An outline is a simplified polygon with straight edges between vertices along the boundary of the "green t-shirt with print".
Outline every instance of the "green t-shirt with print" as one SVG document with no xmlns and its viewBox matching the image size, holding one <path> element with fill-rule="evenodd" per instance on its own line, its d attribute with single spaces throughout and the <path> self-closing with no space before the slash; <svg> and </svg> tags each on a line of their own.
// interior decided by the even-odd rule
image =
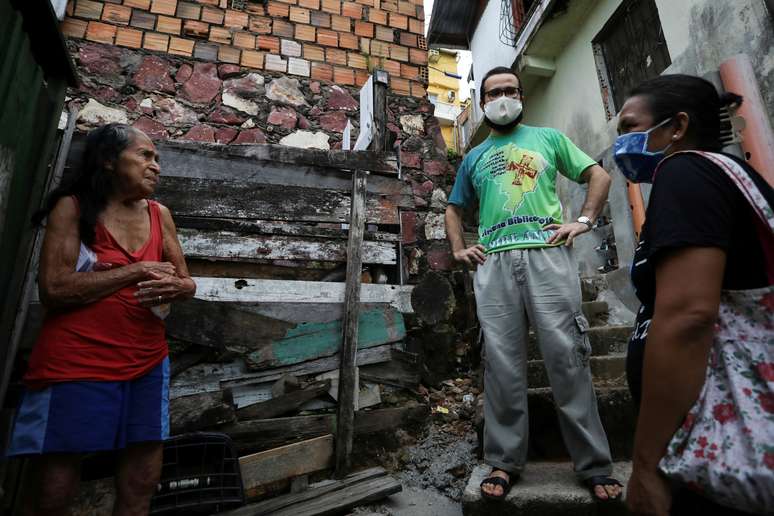
<svg viewBox="0 0 774 516">
<path fill-rule="evenodd" d="M 562 207 L 555 190 L 557 172 L 578 183 L 582 172 L 596 162 L 583 152 L 566 136 L 556 129 L 527 126 L 522 124 L 508 135 L 492 135 L 466 155 L 459 169 L 448 203 L 468 208 L 478 197 L 479 203 L 479 240 L 488 253 L 524 248 L 549 247 L 545 240 L 554 233 L 542 229 L 546 224 L 562 223 Z"/>
</svg>

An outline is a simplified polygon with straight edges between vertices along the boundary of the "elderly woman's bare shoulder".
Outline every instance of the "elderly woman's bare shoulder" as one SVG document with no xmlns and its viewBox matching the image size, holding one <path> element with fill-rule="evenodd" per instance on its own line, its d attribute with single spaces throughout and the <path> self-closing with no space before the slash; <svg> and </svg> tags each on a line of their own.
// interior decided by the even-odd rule
<svg viewBox="0 0 774 516">
<path fill-rule="evenodd" d="M 49 221 L 68 221 L 70 220 L 75 221 L 79 216 L 79 210 L 77 202 L 73 196 L 63 196 L 57 200 L 48 216 Z"/>
</svg>

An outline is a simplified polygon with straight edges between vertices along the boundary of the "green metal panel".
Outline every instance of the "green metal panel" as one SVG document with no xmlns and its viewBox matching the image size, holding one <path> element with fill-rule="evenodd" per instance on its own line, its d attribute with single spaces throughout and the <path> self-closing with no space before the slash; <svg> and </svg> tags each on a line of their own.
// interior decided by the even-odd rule
<svg viewBox="0 0 774 516">
<path fill-rule="evenodd" d="M 30 223 L 30 216 L 40 205 L 49 171 L 49 164 L 55 148 L 57 127 L 68 83 L 75 84 L 73 70 L 56 20 L 49 2 L 44 0 L 0 0 L 0 301 L 0 401 L 8 378 L 1 377 L 6 365 L 14 358 L 9 347 L 11 334 L 26 275 L 34 233 Z"/>
</svg>

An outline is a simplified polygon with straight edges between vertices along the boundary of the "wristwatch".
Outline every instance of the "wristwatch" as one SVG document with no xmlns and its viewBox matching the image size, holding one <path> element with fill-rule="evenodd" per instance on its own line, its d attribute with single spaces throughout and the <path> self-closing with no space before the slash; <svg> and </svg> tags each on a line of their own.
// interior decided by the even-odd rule
<svg viewBox="0 0 774 516">
<path fill-rule="evenodd" d="M 577 222 L 587 225 L 590 230 L 593 228 L 593 223 L 591 219 L 589 217 L 585 216 L 581 216 L 577 218 Z"/>
</svg>

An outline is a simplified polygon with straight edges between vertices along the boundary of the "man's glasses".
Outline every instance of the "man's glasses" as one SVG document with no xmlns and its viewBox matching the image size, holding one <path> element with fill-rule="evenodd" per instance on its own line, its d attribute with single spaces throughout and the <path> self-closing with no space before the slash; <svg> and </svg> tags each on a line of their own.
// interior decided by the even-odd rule
<svg viewBox="0 0 774 516">
<path fill-rule="evenodd" d="M 496 99 L 504 95 L 505 95 L 511 98 L 520 98 L 522 94 L 521 88 L 513 87 L 506 87 L 502 88 L 495 88 L 488 90 L 485 94 L 485 98 L 491 100 Z"/>
</svg>

